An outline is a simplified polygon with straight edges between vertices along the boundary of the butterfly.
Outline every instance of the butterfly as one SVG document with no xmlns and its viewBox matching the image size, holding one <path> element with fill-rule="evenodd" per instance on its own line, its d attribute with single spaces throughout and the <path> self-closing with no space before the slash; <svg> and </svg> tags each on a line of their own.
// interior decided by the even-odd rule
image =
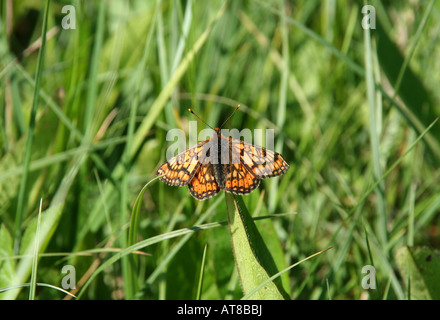
<svg viewBox="0 0 440 320">
<path fill-rule="evenodd" d="M 211 138 L 201 142 L 170 159 L 158 168 L 156 174 L 164 182 L 169 185 L 176 186 L 188 185 L 190 193 L 193 197 L 199 200 L 204 200 L 216 195 L 220 190 L 240 195 L 248 194 L 258 187 L 261 179 L 273 177 L 283 174 L 288 170 L 289 166 L 280 154 L 265 148 L 236 139 L 222 135 L 220 128 L 215 128 Z M 231 117 L 240 106 L 239 105 L 223 124 Z M 193 111 L 188 110 L 203 122 Z"/>
</svg>

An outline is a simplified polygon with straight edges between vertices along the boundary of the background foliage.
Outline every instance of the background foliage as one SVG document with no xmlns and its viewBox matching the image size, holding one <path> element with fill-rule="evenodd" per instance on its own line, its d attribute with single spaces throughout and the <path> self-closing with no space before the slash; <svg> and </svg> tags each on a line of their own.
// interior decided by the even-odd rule
<svg viewBox="0 0 440 320">
<path fill-rule="evenodd" d="M 432 1 L 368 1 L 376 10 L 376 30 L 365 31 L 362 27 L 362 1 L 256 1 L 143 1 L 51 1 L 44 19 L 47 2 L 38 0 L 1 1 L 0 79 L 1 83 L 0 150 L 0 284 L 0 299 L 63 299 L 66 294 L 35 283 L 61 286 L 63 265 L 73 265 L 76 271 L 77 291 L 82 299 L 196 299 L 204 247 L 207 243 L 201 299 L 229 299 L 242 297 L 227 227 L 216 223 L 173 237 L 170 232 L 206 223 L 226 221 L 224 194 L 200 203 L 190 196 L 187 188 L 169 187 L 156 180 L 146 188 L 135 234 L 129 227 L 132 206 L 143 185 L 153 179 L 156 168 L 165 161 L 167 129 L 180 128 L 188 132 L 188 122 L 195 120 L 186 110 L 190 106 L 212 127 L 222 122 L 239 103 L 242 107 L 229 122 L 230 128 L 275 129 L 275 150 L 281 152 L 292 168 L 281 178 L 266 180 L 258 190 L 243 198 L 252 216 L 286 213 L 290 214 L 256 222 L 267 245 L 281 269 L 330 246 L 330 250 L 293 268 L 283 279 L 285 289 L 293 299 L 406 299 L 412 297 L 439 298 L 438 288 L 432 288 L 423 276 L 412 288 L 429 293 L 425 296 L 411 292 L 409 264 L 429 269 L 428 253 L 438 265 L 440 191 L 439 187 L 440 127 L 438 123 L 407 153 L 416 139 L 440 114 L 440 45 L 440 3 Z M 150 238 L 151 245 L 106 267 L 81 290 L 100 265 L 129 245 Z M 363 266 L 375 266 L 377 290 L 362 289 Z M 64 5 L 74 5 L 76 29 L 63 29 Z M 39 231 L 39 260 L 35 251 L 35 233 Z M 42 30 L 47 30 L 47 42 L 41 41 Z"/>
</svg>

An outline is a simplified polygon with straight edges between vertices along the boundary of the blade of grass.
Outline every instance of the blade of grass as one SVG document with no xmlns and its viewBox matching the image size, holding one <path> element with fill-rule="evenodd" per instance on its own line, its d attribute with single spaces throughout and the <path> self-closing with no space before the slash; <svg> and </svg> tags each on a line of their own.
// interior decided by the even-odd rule
<svg viewBox="0 0 440 320">
<path fill-rule="evenodd" d="M 328 276 L 326 279 L 326 284 L 327 290 L 328 300 L 332 300 L 330 291 L 330 287 L 328 279 Z"/>
<path fill-rule="evenodd" d="M 96 30 L 92 54 L 90 64 L 90 71 L 88 80 L 85 110 L 84 111 L 83 125 L 84 139 L 91 141 L 94 134 L 92 125 L 92 121 L 94 113 L 96 109 L 96 105 L 98 93 L 98 82 L 99 64 L 103 40 L 105 11 L 106 6 L 105 2 L 100 2 L 97 15 L 97 19 Z"/>
<path fill-rule="evenodd" d="M 277 111 L 277 117 L 276 121 L 277 127 L 281 130 L 283 129 L 286 117 L 287 86 L 289 77 L 289 73 L 290 69 L 289 64 L 289 48 L 288 27 L 284 13 L 281 17 L 281 27 L 280 25 L 282 40 L 282 62 L 283 66 L 281 69 L 281 78 L 279 96 L 279 101 Z M 270 180 L 270 184 L 269 199 L 268 207 L 269 213 L 274 213 L 276 208 L 275 208 L 278 198 L 277 193 L 277 189 L 279 182 L 279 177 Z M 282 136 L 279 136 L 276 144 L 275 148 L 278 152 L 282 152 L 282 148 L 284 141 Z M 285 1 L 280 0 L 280 6 L 285 12 Z"/>
<path fill-rule="evenodd" d="M 90 68 L 87 80 L 86 81 L 87 87 L 84 111 L 83 110 L 82 127 L 82 131 L 83 135 L 81 141 L 81 145 L 89 146 L 92 142 L 95 134 L 93 116 L 98 108 L 97 106 L 98 96 L 98 82 L 99 64 L 103 40 L 105 11 L 106 6 L 105 2 L 100 2 L 98 8 L 94 39 L 90 61 Z M 80 185 L 79 200 L 79 207 L 78 212 L 84 215 L 88 210 L 85 206 L 86 201 L 85 198 L 86 197 L 84 185 L 86 185 L 87 177 L 90 168 L 87 165 L 87 159 L 86 159 L 81 165 L 78 177 L 78 184 Z"/>
<path fill-rule="evenodd" d="M 182 34 L 179 40 L 175 55 L 174 56 L 173 63 L 171 69 L 173 73 L 177 68 L 180 62 L 181 61 L 189 31 L 191 26 L 192 20 L 192 8 L 193 0 L 189 0 L 186 4 L 185 13 L 182 26 Z"/>
<path fill-rule="evenodd" d="M 414 244 L 414 211 L 415 203 L 416 189 L 416 185 L 412 184 L 410 189 L 410 193 L 408 199 L 409 202 L 408 207 L 408 225 L 407 244 L 409 246 L 413 246 Z"/>
<path fill-rule="evenodd" d="M 35 245 L 32 264 L 31 279 L 30 289 L 29 296 L 29 300 L 35 300 L 35 295 L 37 280 L 38 259 L 39 255 L 39 250 L 40 242 L 39 240 L 40 236 L 40 232 L 41 216 L 43 199 L 41 197 L 38 215 L 37 226 L 35 236 Z"/>
<path fill-rule="evenodd" d="M 365 68 L 367 92 L 367 97 L 369 109 L 370 123 L 369 129 L 372 155 L 374 178 L 377 181 L 382 175 L 382 171 L 380 157 L 380 146 L 377 127 L 376 126 L 377 113 L 376 106 L 376 98 L 374 74 L 373 57 L 371 42 L 372 42 L 369 28 L 364 28 L 364 44 Z M 377 222 L 377 231 L 381 242 L 385 249 L 387 242 L 387 233 L 386 226 L 387 216 L 384 196 L 385 190 L 385 186 L 384 182 L 380 182 L 375 192 L 377 197 L 377 203 L 376 212 L 378 217 Z"/>
<path fill-rule="evenodd" d="M 414 230 L 415 232 L 419 231 L 422 227 L 438 213 L 438 209 L 440 206 L 440 195 L 436 195 L 433 199 L 432 203 L 429 206 L 418 218 L 416 223 L 415 224 Z"/>
<path fill-rule="evenodd" d="M 136 242 L 138 227 L 139 215 L 142 203 L 142 200 L 145 193 L 150 184 L 154 181 L 160 177 L 157 177 L 146 183 L 139 193 L 135 201 L 131 215 L 128 240 L 128 245 L 131 246 L 135 244 Z"/>
<path fill-rule="evenodd" d="M 112 226 L 111 220 L 108 207 L 104 200 L 101 201 L 103 201 L 104 210 L 104 214 L 106 218 L 108 227 L 110 231 L 110 233 L 113 233 L 114 228 Z M 94 172 L 95 178 L 101 198 L 102 200 L 103 191 L 103 185 L 98 172 L 95 167 L 93 171 Z"/>
<path fill-rule="evenodd" d="M 76 298 L 76 296 L 65 290 L 59 287 L 57 287 L 53 285 L 45 283 L 36 283 L 36 286 L 41 287 L 46 287 L 54 289 L 64 293 L 74 298 Z M 19 285 L 11 286 L 4 288 L 0 288 L 0 293 L 5 292 L 10 290 L 19 289 L 32 286 L 32 284 L 30 283 L 25 283 Z"/>
<path fill-rule="evenodd" d="M 204 247 L 203 254 L 201 263 L 200 274 L 199 279 L 197 292 L 196 296 L 196 300 L 201 300 L 202 289 L 203 285 L 204 272 L 206 256 L 207 249 L 207 245 L 206 243 Z"/>
<path fill-rule="evenodd" d="M 97 248 L 80 251 L 74 252 L 57 252 L 43 253 L 39 253 L 39 258 L 44 257 L 61 257 L 67 259 L 74 256 L 85 256 L 90 257 L 97 253 L 115 253 L 120 252 L 124 249 L 118 248 L 105 247 L 103 248 Z M 13 256 L 12 255 L 7 257 L 0 257 L 0 261 L 11 260 L 15 260 L 22 259 L 26 257 L 25 255 Z M 135 254 L 142 255 L 151 256 L 151 254 L 141 251 L 134 251 Z"/>
<path fill-rule="evenodd" d="M 18 255 L 19 251 L 21 238 L 23 217 L 26 209 L 27 199 L 25 196 L 29 171 L 30 160 L 32 151 L 33 136 L 35 131 L 37 110 L 38 109 L 40 85 L 43 71 L 46 43 L 46 38 L 48 19 L 50 1 L 46 0 L 42 26 L 42 34 L 41 38 L 42 40 L 41 47 L 39 51 L 36 73 L 35 86 L 33 96 L 33 102 L 31 112 L 25 153 L 23 165 L 24 170 L 21 179 L 17 199 L 17 206 L 15 218 L 14 233 L 14 253 Z"/>
</svg>

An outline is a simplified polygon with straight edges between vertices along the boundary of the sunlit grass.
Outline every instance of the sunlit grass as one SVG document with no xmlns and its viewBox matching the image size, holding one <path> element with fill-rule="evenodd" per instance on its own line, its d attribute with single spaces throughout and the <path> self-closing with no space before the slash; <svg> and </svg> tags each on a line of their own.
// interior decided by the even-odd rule
<svg viewBox="0 0 440 320">
<path fill-rule="evenodd" d="M 433 1 L 393 5 L 371 0 L 376 9 L 377 30 L 362 30 L 360 2 L 270 1 L 112 1 L 75 1 L 77 30 L 61 29 L 63 2 L 50 1 L 47 26 L 43 27 L 45 2 L 34 8 L 26 2 L 12 1 L 13 19 L 9 20 L 5 0 L 1 12 L 0 53 L 1 108 L 0 129 L 0 287 L 0 299 L 62 299 L 67 295 L 50 287 L 61 288 L 63 265 L 74 265 L 79 288 L 73 293 L 81 299 L 230 299 L 243 297 L 235 267 L 228 230 L 224 194 L 200 203 L 191 197 L 187 187 L 171 187 L 153 179 L 171 141 L 166 141 L 167 129 L 179 128 L 188 133 L 189 121 L 197 120 L 186 110 L 191 107 L 211 126 L 220 125 L 239 103 L 241 107 L 225 126 L 240 129 L 275 129 L 275 151 L 280 152 L 291 167 L 281 178 L 263 180 L 258 190 L 243 198 L 252 217 L 272 217 L 255 221 L 268 248 L 287 267 L 303 261 L 284 274 L 293 299 L 407 299 L 408 289 L 395 261 L 396 252 L 404 245 L 438 247 L 440 127 L 437 122 L 422 136 L 440 113 L 438 25 L 440 12 Z M 378 289 L 374 292 L 362 289 L 362 266 L 375 265 Z M 43 199 L 38 265 L 27 253 L 33 253 L 40 199 Z M 53 30 L 54 34 L 35 51 L 27 48 L 38 40 L 43 30 Z M 148 183 L 141 201 L 136 202 L 136 216 L 131 216 L 138 192 Z M 23 35 L 18 28 L 23 20 L 29 21 Z M 305 259 L 331 245 L 331 249 L 309 259 Z M 139 249 L 150 255 L 137 255 Z"/>
</svg>

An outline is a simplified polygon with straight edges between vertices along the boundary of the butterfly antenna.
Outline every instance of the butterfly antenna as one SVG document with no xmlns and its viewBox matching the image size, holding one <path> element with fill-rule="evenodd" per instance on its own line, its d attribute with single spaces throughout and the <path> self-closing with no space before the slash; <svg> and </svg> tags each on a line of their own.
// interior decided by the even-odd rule
<svg viewBox="0 0 440 320">
<path fill-rule="evenodd" d="M 240 107 L 240 106 L 239 104 L 227 119 L 226 119 L 220 127 L 221 129 L 225 123 L 229 120 Z"/>
<path fill-rule="evenodd" d="M 199 120 L 210 128 L 214 130 L 212 127 L 203 120 L 196 114 L 194 113 L 192 109 L 188 109 L 188 111 L 198 118 L 198 120 Z"/>
</svg>

